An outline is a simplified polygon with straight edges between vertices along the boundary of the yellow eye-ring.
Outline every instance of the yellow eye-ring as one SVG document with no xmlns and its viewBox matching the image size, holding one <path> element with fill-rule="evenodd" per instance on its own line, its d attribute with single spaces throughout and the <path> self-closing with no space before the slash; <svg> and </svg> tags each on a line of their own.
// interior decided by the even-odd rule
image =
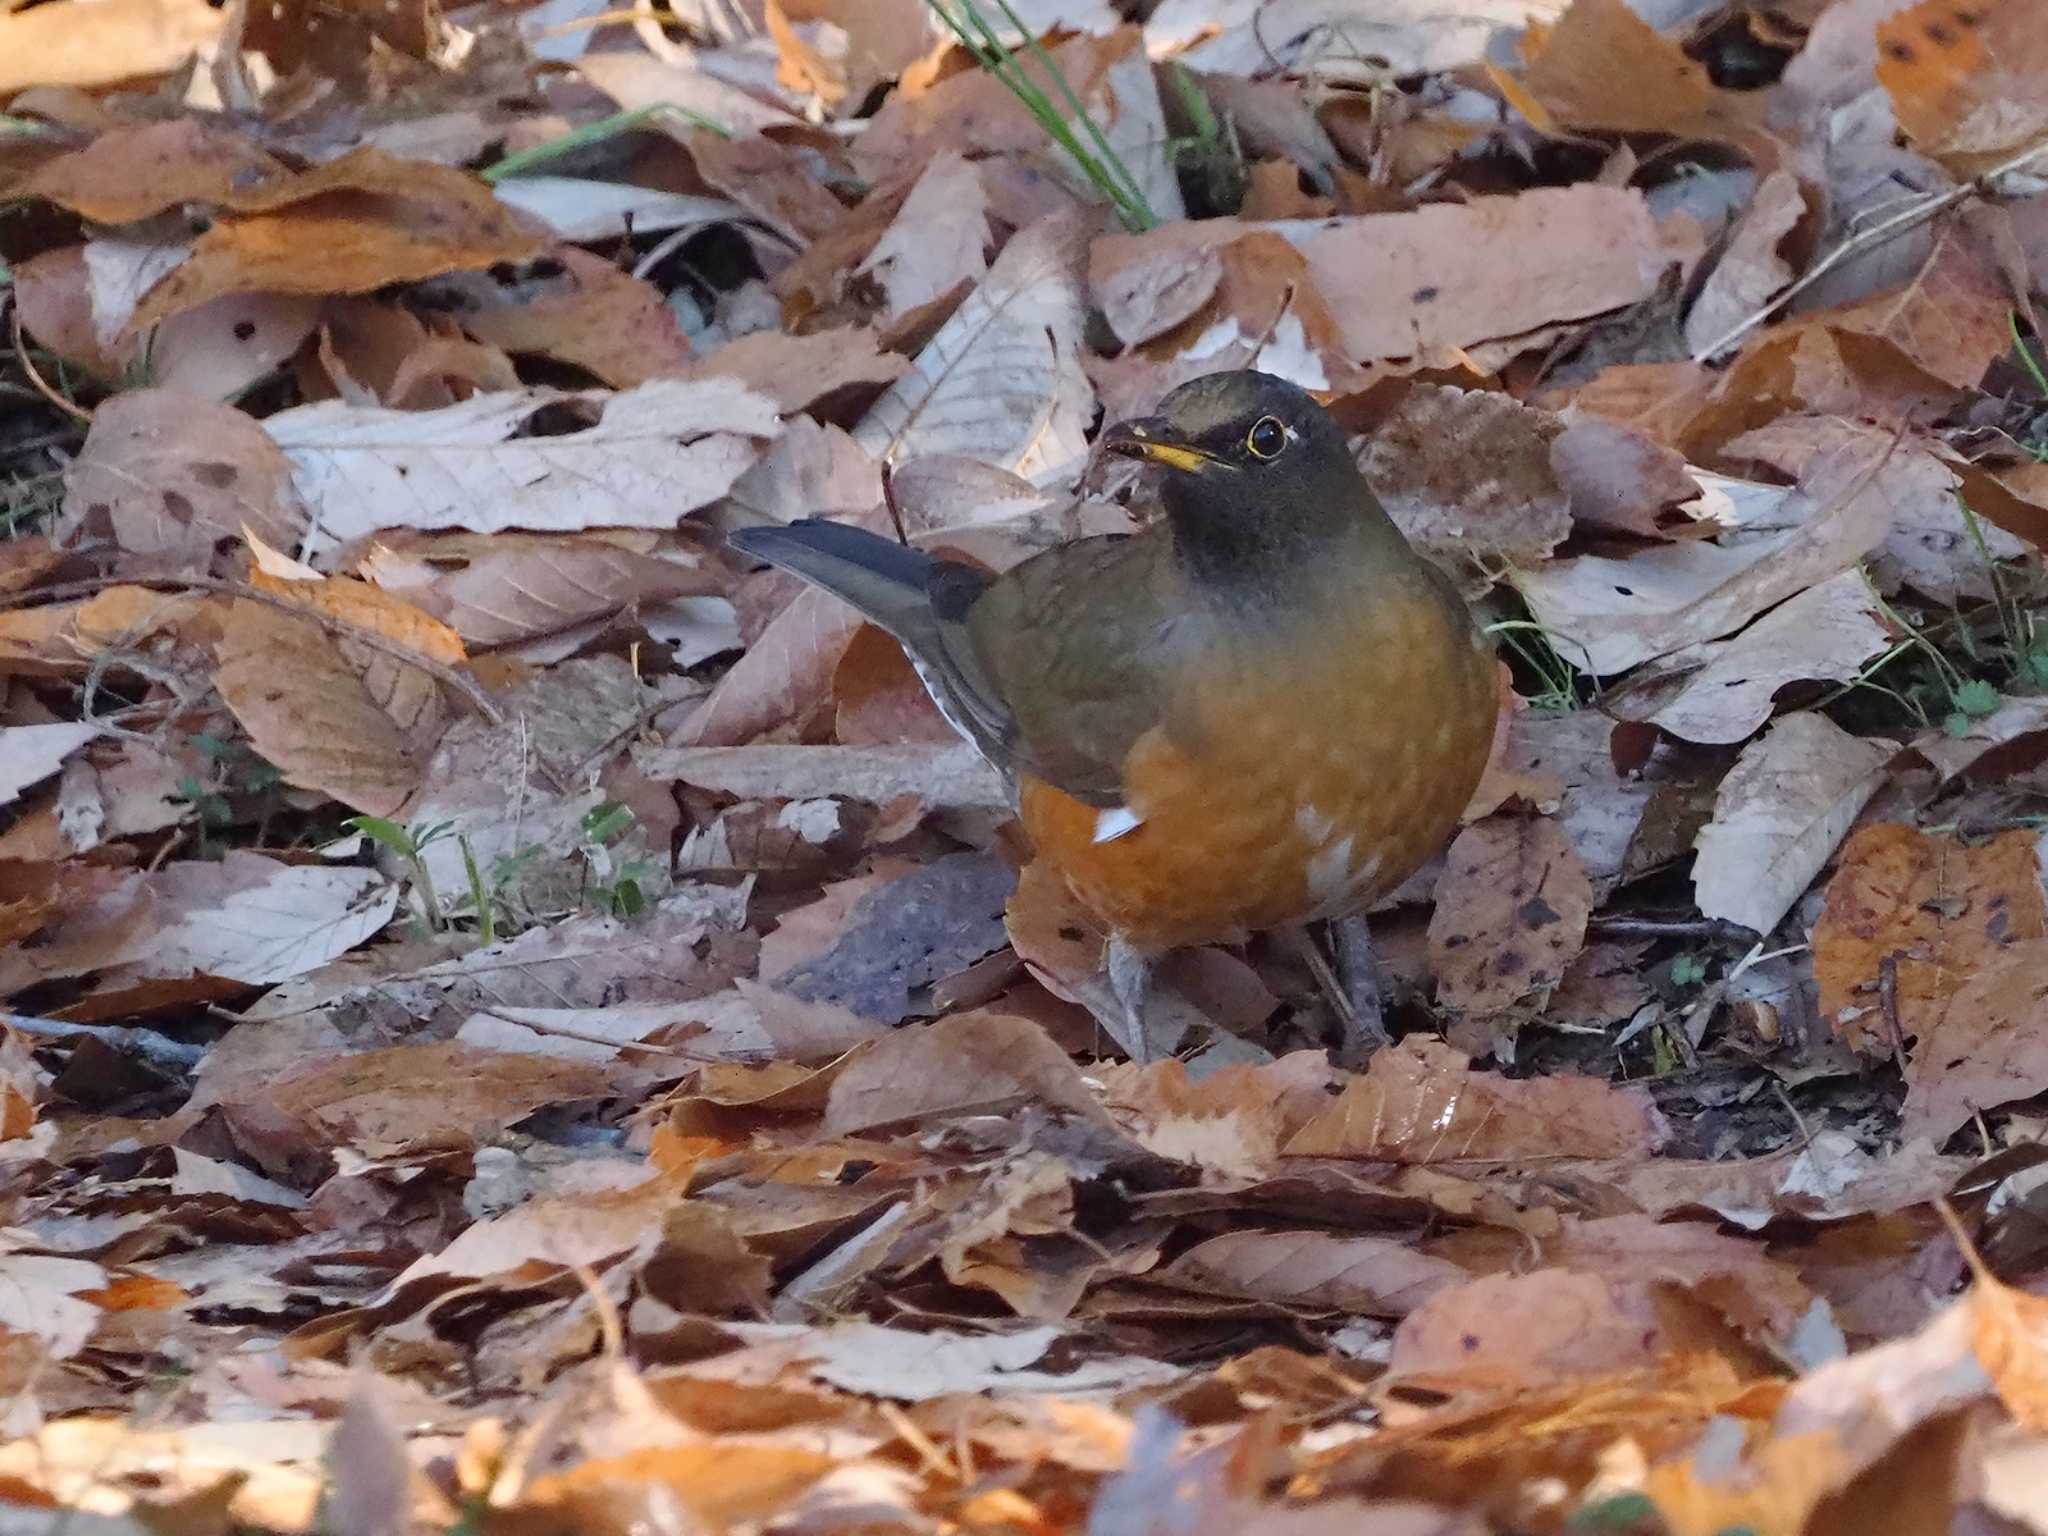
<svg viewBox="0 0 2048 1536">
<path fill-rule="evenodd" d="M 1286 446 L 1288 434 L 1284 425 L 1277 417 L 1267 416 L 1262 418 L 1251 428 L 1246 440 L 1246 447 L 1253 456 L 1263 460 L 1269 460 L 1278 456 Z"/>
</svg>

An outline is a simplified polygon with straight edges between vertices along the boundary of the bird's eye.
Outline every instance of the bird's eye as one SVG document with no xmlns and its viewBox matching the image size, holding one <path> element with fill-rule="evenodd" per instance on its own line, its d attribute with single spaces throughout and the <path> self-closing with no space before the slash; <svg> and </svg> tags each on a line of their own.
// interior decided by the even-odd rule
<svg viewBox="0 0 2048 1536">
<path fill-rule="evenodd" d="M 1246 448 L 1255 457 L 1264 460 L 1270 460 L 1278 456 L 1287 444 L 1289 435 L 1285 426 L 1277 417 L 1268 416 L 1260 419 L 1251 429 L 1246 440 Z"/>
</svg>

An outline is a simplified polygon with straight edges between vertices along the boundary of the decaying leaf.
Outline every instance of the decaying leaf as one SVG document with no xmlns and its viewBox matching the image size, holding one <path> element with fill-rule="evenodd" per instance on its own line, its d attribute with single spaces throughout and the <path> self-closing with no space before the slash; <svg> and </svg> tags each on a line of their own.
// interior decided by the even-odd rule
<svg viewBox="0 0 2048 1536">
<path fill-rule="evenodd" d="M 1845 844 L 1812 937 L 1821 1009 L 1840 1037 L 1864 1052 L 1886 1054 L 1925 1039 L 1964 983 L 1998 966 L 2006 950 L 2048 936 L 2048 909 L 2031 834 L 2008 831 L 1979 846 L 1965 845 L 1891 821 L 1865 827 Z"/>
<path fill-rule="evenodd" d="M 1500 1010 L 1553 989 L 1584 940 L 1586 920 L 1592 906 L 1592 884 L 1561 826 L 1548 817 L 1494 816 L 1466 827 L 1451 845 L 1430 926 L 1431 959 L 1441 999 L 1450 1007 L 1472 1011 Z"/>
</svg>

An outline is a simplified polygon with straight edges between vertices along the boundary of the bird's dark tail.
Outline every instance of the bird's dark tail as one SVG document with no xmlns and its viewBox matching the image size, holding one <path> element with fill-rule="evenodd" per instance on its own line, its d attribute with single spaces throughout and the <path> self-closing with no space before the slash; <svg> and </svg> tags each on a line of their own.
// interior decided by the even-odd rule
<svg viewBox="0 0 2048 1536">
<path fill-rule="evenodd" d="M 962 577 L 977 591 L 986 579 L 969 567 L 945 561 L 865 530 L 827 520 L 807 519 L 784 525 L 764 525 L 734 531 L 728 541 L 742 552 L 789 570 L 830 592 L 916 650 L 927 653 L 936 644 L 934 603 L 949 610 Z"/>
</svg>

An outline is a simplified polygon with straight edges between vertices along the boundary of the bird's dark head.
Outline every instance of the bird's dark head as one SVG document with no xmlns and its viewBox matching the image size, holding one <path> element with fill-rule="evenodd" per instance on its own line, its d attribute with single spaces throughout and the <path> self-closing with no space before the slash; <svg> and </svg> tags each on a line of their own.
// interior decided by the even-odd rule
<svg viewBox="0 0 2048 1536">
<path fill-rule="evenodd" d="M 1393 529 L 1356 467 L 1344 431 L 1306 391 L 1273 375 L 1240 370 L 1204 376 L 1179 387 L 1163 398 L 1158 414 L 1113 425 L 1101 437 L 1104 451 L 1161 465 L 1160 499 L 1174 530 L 1176 544 L 1198 573 L 1213 579 L 1237 574 L 1265 580 L 1264 566 L 1312 560 L 1316 542 L 1347 532 L 1381 535 Z"/>
</svg>

